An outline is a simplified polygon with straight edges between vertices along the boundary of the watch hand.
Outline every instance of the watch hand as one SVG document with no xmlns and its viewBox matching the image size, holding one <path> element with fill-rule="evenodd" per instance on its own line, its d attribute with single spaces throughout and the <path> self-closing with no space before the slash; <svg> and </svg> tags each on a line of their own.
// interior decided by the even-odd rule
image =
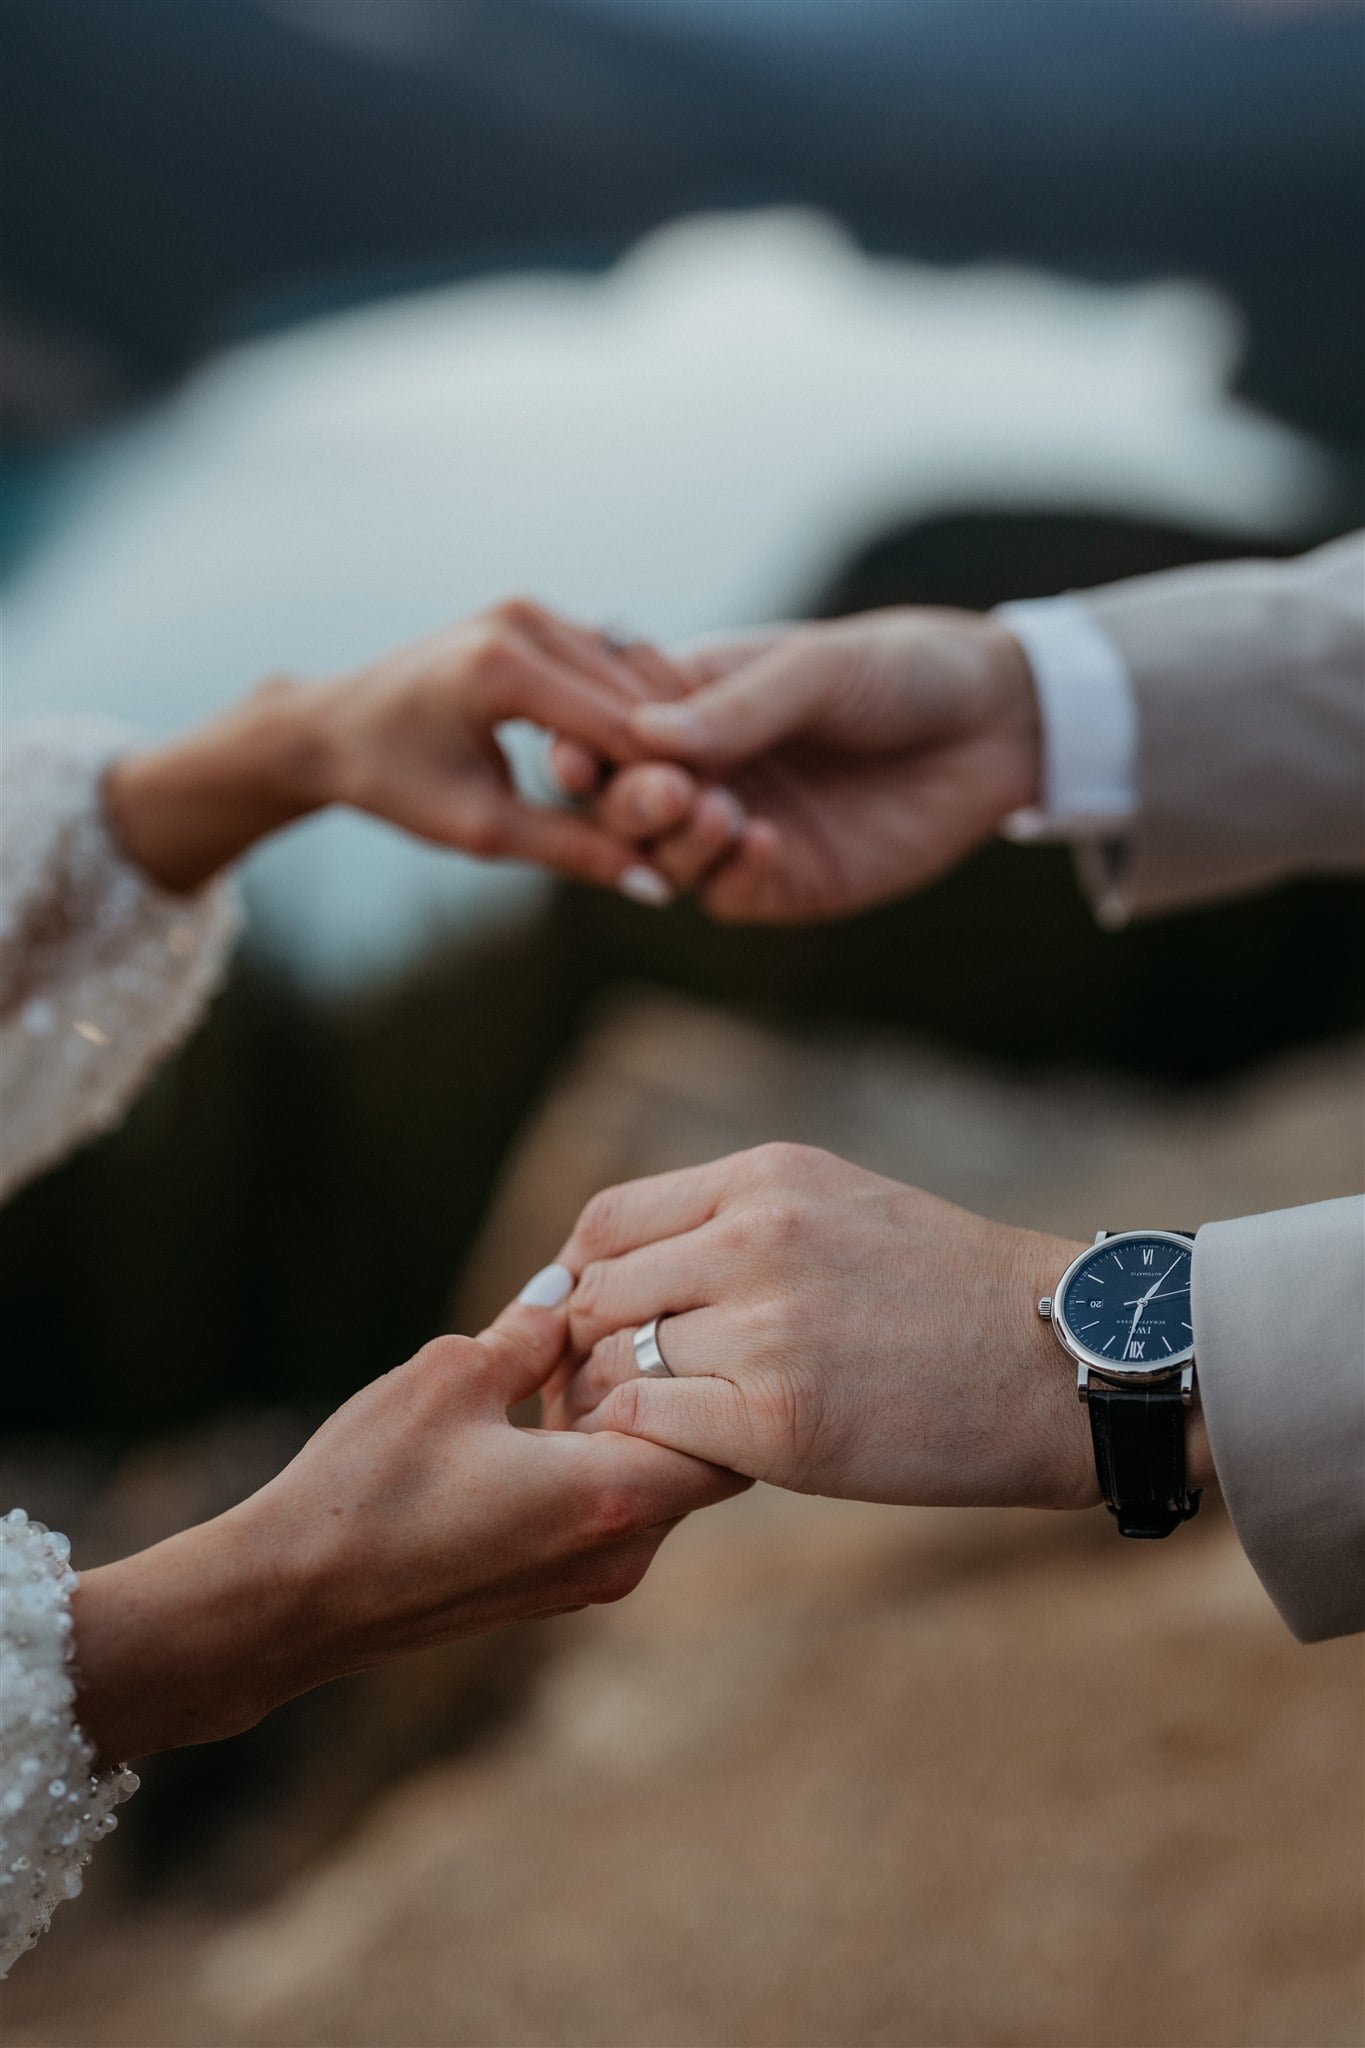
<svg viewBox="0 0 1365 2048">
<path fill-rule="evenodd" d="M 1178 1263 L 1182 1254 L 1178 1253 L 1176 1257 L 1162 1274 L 1152 1284 L 1143 1298 L 1144 1302 L 1152 1298 Z"/>
<path fill-rule="evenodd" d="M 1121 1355 L 1125 1357 L 1131 1345 L 1144 1309 L 1179 1262 L 1181 1256 L 1179 1252 L 1165 1272 L 1156 1278 L 1149 1289 L 1136 1303 L 1134 1316 Z"/>
<path fill-rule="evenodd" d="M 1135 1304 L 1135 1312 L 1128 1335 L 1124 1343 L 1122 1355 L 1126 1355 L 1130 1347 L 1143 1311 L 1179 1261 L 1181 1254 L 1178 1253 L 1165 1272 L 1156 1278 L 1149 1289 Z"/>
<path fill-rule="evenodd" d="M 1157 1291 L 1179 1261 L 1179 1255 L 1164 1272 L 1156 1278 L 1146 1292 L 1135 1304 L 1140 1307 L 1157 1296 Z M 1134 1305 L 1132 1301 L 1126 1301 L 1123 1305 L 1127 1306 Z M 1181 1292 L 1186 1291 L 1182 1289 L 1172 1292 Z"/>
<path fill-rule="evenodd" d="M 1174 1298 L 1189 1292 L 1188 1288 L 1173 1289 L 1164 1294 L 1145 1296 L 1135 1304 L 1131 1299 L 1120 1304 L 1126 1306 L 1143 1306 L 1150 1300 Z"/>
</svg>

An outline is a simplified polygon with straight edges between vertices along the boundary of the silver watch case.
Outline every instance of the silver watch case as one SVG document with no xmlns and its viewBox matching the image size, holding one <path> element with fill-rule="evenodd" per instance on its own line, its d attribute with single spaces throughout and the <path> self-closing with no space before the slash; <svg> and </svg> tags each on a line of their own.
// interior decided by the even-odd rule
<svg viewBox="0 0 1365 2048">
<path fill-rule="evenodd" d="M 1146 1385 L 1165 1383 L 1178 1376 L 1182 1399 L 1187 1406 L 1193 1402 L 1195 1379 L 1194 1345 L 1150 1366 L 1135 1366 L 1111 1359 L 1086 1347 L 1070 1328 L 1061 1307 L 1074 1274 L 1092 1257 L 1095 1244 L 1154 1239 L 1177 1246 L 1194 1248 L 1192 1235 L 1158 1228 L 1110 1233 L 1104 1230 L 1067 1266 L 1051 1296 L 1043 1296 L 1038 1303 L 1039 1316 L 1050 1321 L 1058 1342 L 1077 1367 L 1077 1388 L 1079 1400 L 1087 1402 L 1092 1372 L 1109 1384 Z"/>
</svg>

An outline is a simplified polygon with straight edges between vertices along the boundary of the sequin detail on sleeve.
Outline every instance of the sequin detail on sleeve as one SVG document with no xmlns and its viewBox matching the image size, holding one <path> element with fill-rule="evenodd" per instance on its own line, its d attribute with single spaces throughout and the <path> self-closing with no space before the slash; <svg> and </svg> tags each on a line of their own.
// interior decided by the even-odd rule
<svg viewBox="0 0 1365 2048">
<path fill-rule="evenodd" d="M 131 742 L 126 731 L 101 721 L 69 719 L 32 722 L 6 734 L 0 747 L 0 1198 L 121 1118 L 154 1069 L 191 1031 L 220 983 L 239 923 L 235 891 L 223 880 L 187 898 L 164 893 L 122 857 L 106 829 L 99 789 L 107 767 Z"/>
<path fill-rule="evenodd" d="M 78 1578 L 69 1566 L 68 1540 L 16 1509 L 0 1520 L 0 1977 L 46 1930 L 56 1905 L 79 1894 L 93 1846 L 117 1826 L 113 1808 L 138 1788 L 137 1776 L 124 1768 L 93 1774 L 91 1749 L 74 1716 L 75 1690 L 70 1670 L 72 1624 L 69 1600 Z"/>
</svg>

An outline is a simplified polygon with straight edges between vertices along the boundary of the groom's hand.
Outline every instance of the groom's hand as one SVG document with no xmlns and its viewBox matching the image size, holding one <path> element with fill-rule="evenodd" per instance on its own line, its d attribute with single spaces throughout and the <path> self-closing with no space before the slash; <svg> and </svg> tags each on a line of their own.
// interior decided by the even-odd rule
<svg viewBox="0 0 1365 2048">
<path fill-rule="evenodd" d="M 1084 1506 L 1098 1498 L 1087 1423 L 1068 1364 L 1035 1310 L 1079 1246 L 995 1223 L 806 1147 L 771 1145 L 702 1167 L 610 1189 L 586 1208 L 561 1257 L 580 1276 L 569 1304 L 571 1348 L 580 1363 L 552 1380 L 545 1419 L 561 1427 L 625 1432 L 796 1490 L 899 1503 Z M 640 1377 L 630 1342 L 635 1328 L 655 1316 L 671 1379 Z"/>
<path fill-rule="evenodd" d="M 990 836 L 1009 812 L 1037 800 L 1040 776 L 1039 720 L 1030 670 L 1017 640 L 993 619 L 961 611 L 896 609 L 754 637 L 673 663 L 694 685 L 683 700 L 637 703 L 630 715 L 631 731 L 661 762 L 622 768 L 597 798 L 596 817 L 607 830 L 642 849 L 676 889 L 696 888 L 709 914 L 730 921 L 800 921 L 842 916 L 923 885 Z M 559 777 L 580 790 L 590 772 L 580 749 L 560 748 Z"/>
</svg>

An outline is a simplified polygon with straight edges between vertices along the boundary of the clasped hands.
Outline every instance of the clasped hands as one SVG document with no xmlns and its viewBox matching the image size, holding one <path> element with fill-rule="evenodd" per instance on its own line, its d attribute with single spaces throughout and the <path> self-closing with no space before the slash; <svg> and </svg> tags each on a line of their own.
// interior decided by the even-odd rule
<svg viewBox="0 0 1365 2048">
<path fill-rule="evenodd" d="M 558 1612 L 630 1591 L 675 1522 L 760 1478 L 800 1490 L 895 1502 L 1086 1504 L 1097 1492 L 1075 1388 L 1032 1308 L 1077 1247 L 991 1223 L 807 1148 L 778 1145 L 598 1195 L 552 1266 L 481 1338 L 444 1337 L 352 1397 L 275 1480 L 223 1517 L 85 1577 L 75 1597 L 82 1722 L 104 1758 L 227 1735 L 322 1680 L 513 1619 Z M 839 916 L 913 888 L 950 865 L 1038 791 L 1039 720 L 1023 652 L 999 623 L 960 612 L 898 611 L 766 634 L 682 660 L 615 643 L 520 600 L 330 683 L 273 682 L 189 738 L 123 757 L 105 780 L 106 810 L 127 854 L 164 887 L 191 890 L 281 825 L 336 802 L 353 805 L 445 846 L 530 859 L 654 902 L 689 887 L 716 918 L 779 921 Z M 519 717 L 552 731 L 554 774 L 578 813 L 525 803 L 513 787 L 496 728 Z M 640 1379 L 630 1341 L 635 1327 L 659 1315 L 671 1379 Z M 507 1409 L 539 1388 L 544 1427 L 513 1429 Z"/>
<path fill-rule="evenodd" d="M 898 1503 L 1084 1506 L 1098 1498 L 1085 1423 L 1071 1376 L 1033 1311 L 1036 1297 L 1074 1256 L 1075 1244 L 992 1223 L 809 1148 L 780 1144 L 606 1191 L 590 1202 L 557 1258 L 480 1337 L 442 1336 L 346 1401 L 274 1480 L 227 1513 L 125 1560 L 85 1573 L 74 1596 L 81 1724 L 106 1762 L 233 1734 L 318 1683 L 459 1637 L 624 1596 L 639 1582 L 664 1537 L 687 1514 L 730 1498 L 756 1477 L 800 1491 Z M 640 1378 L 631 1341 L 636 1326 L 658 1315 L 671 1379 Z M 539 1390 L 542 1427 L 514 1428 L 507 1411 Z"/>
<path fill-rule="evenodd" d="M 642 642 L 626 646 L 519 598 L 338 678 L 310 684 L 278 677 L 196 732 L 123 757 L 106 780 L 106 809 L 128 855 L 164 887 L 191 891 L 269 834 L 334 803 L 358 808 L 431 842 L 481 856 L 524 859 L 657 905 L 693 888 L 710 916 L 733 921 L 794 921 L 841 916 L 923 884 L 988 836 L 1006 813 L 1037 796 L 1039 721 L 1024 653 L 1000 623 L 970 613 L 904 609 L 771 632 L 669 658 Z M 578 812 L 527 801 L 516 792 L 497 734 L 501 724 L 525 719 L 555 734 L 553 775 Z"/>
<path fill-rule="evenodd" d="M 1031 675 L 1020 645 L 1000 622 L 968 612 L 901 607 L 821 624 L 777 628 L 665 660 L 650 648 L 625 650 L 648 694 L 628 709 L 626 751 L 604 753 L 564 736 L 553 750 L 554 773 L 562 790 L 590 802 L 595 823 L 639 851 L 675 890 L 696 889 L 707 914 L 726 921 L 809 921 L 842 916 L 923 885 L 988 837 L 1011 811 L 1038 800 L 1041 732 Z M 661 758 L 640 763 L 640 750 Z"/>
</svg>

